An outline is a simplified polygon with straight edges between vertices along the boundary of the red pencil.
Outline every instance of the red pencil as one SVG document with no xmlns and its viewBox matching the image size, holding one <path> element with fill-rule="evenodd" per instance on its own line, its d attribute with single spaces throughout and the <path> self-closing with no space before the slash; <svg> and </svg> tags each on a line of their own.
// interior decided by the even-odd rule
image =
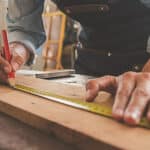
<svg viewBox="0 0 150 150">
<path fill-rule="evenodd" d="M 5 59 L 10 63 L 11 63 L 11 55 L 9 47 L 7 35 L 7 31 L 6 30 L 2 30 L 2 36 L 3 42 L 4 48 L 3 46 L 4 55 Z M 8 76 L 8 81 L 11 86 L 14 86 L 15 84 L 15 74 L 13 71 L 9 73 Z"/>
</svg>

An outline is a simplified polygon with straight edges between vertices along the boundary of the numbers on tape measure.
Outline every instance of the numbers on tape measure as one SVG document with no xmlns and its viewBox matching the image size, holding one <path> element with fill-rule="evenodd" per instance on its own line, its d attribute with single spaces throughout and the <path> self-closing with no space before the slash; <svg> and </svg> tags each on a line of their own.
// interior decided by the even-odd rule
<svg viewBox="0 0 150 150">
<path fill-rule="evenodd" d="M 16 85 L 15 88 L 16 89 L 29 93 L 39 96 L 40 94 L 40 96 L 44 95 L 42 96 L 52 97 L 49 99 L 54 98 L 61 99 L 61 103 L 72 106 L 73 107 L 80 108 L 78 109 L 83 109 L 90 112 L 105 116 L 110 117 L 112 117 L 112 112 L 111 108 L 97 104 L 98 103 L 93 103 L 83 102 L 80 100 L 76 99 L 63 96 L 52 93 L 45 91 L 43 91 L 29 87 L 22 85 Z M 150 128 L 150 124 L 146 118 L 142 118 L 140 124 L 138 125 L 148 128 Z M 71 103 L 65 103 L 65 101 L 71 102 L 75 104 L 79 104 L 77 105 L 71 105 Z M 84 106 L 82 107 L 77 107 L 79 106 Z M 58 102 L 60 101 L 55 101 L 57 102 Z M 56 100 L 52 100 L 54 101 Z"/>
</svg>

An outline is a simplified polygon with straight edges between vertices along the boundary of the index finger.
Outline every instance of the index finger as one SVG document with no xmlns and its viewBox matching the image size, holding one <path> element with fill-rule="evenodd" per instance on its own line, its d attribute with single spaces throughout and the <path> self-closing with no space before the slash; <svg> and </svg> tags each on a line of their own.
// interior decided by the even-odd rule
<svg viewBox="0 0 150 150">
<path fill-rule="evenodd" d="M 101 77 L 96 79 L 89 80 L 86 85 L 86 91 L 87 89 L 86 96 L 86 101 L 90 101 L 89 102 L 93 101 L 96 96 L 97 96 L 99 91 L 104 91 L 109 92 L 113 94 L 114 94 L 115 90 L 116 92 L 117 86 L 117 77 L 113 76 L 103 76 L 105 77 Z"/>
</svg>

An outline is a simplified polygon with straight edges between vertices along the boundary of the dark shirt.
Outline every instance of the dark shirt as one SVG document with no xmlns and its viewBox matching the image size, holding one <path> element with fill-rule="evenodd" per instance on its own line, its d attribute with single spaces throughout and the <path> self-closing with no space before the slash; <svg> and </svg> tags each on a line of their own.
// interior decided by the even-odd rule
<svg viewBox="0 0 150 150">
<path fill-rule="evenodd" d="M 116 74 L 124 72 L 122 71 L 130 70 L 130 64 L 143 63 L 148 59 L 148 56 L 145 56 L 146 50 L 149 51 L 148 39 L 150 34 L 150 0 L 85 0 L 53 0 L 63 12 L 70 16 L 74 19 L 80 22 L 83 27 L 83 30 L 80 35 L 80 41 L 82 45 L 82 48 L 78 48 L 78 58 L 76 62 L 76 68 L 79 73 L 93 74 L 95 75 L 112 74 L 113 71 Z M 42 12 L 43 4 L 43 0 L 11 0 L 9 7 L 8 19 L 10 32 L 10 41 L 17 40 L 21 40 L 24 42 L 29 42 L 36 48 L 43 42 L 45 37 L 44 34 L 40 16 Z M 12 6 L 17 8 L 15 13 Z M 29 39 L 26 37 L 29 37 L 30 41 L 26 41 Z M 129 56 L 125 55 L 129 53 Z"/>
</svg>

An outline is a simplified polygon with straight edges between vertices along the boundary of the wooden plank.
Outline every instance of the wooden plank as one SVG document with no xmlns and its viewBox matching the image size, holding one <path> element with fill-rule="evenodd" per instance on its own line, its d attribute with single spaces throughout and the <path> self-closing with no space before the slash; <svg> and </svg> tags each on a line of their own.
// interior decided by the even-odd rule
<svg viewBox="0 0 150 150">
<path fill-rule="evenodd" d="M 53 147 L 53 149 L 52 150 L 79 150 L 74 147 L 74 146 L 66 144 L 58 139 L 57 139 L 52 135 L 48 135 L 25 124 L 13 118 L 8 116 L 3 113 L 0 113 L 0 130 L 1 128 L 0 135 L 0 150 L 51 150 L 50 148 Z"/>
<path fill-rule="evenodd" d="M 142 128 L 137 127 L 133 128 L 110 119 L 87 112 L 73 108 L 60 104 L 43 99 L 42 98 L 25 93 L 1 86 L 0 85 L 0 90 L 6 91 L 0 95 L 0 111 L 1 111 L 26 123 L 42 130 L 48 133 L 52 133 L 66 142 L 74 144 L 81 149 L 100 149 L 100 147 L 104 147 L 101 149 L 112 149 L 116 148 L 127 149 L 142 149 L 146 150 L 150 149 L 150 141 L 149 143 L 150 135 L 150 130 Z M 85 89 L 80 86 L 71 86 L 57 83 L 53 82 L 44 81 L 40 79 L 34 79 L 30 77 L 18 77 L 16 81 L 22 83 L 31 85 L 37 88 L 48 89 L 59 93 L 63 95 L 69 95 L 73 97 L 78 97 L 84 100 Z M 100 102 L 104 103 L 104 100 L 108 101 L 111 97 L 108 95 L 103 94 Z"/>
</svg>

